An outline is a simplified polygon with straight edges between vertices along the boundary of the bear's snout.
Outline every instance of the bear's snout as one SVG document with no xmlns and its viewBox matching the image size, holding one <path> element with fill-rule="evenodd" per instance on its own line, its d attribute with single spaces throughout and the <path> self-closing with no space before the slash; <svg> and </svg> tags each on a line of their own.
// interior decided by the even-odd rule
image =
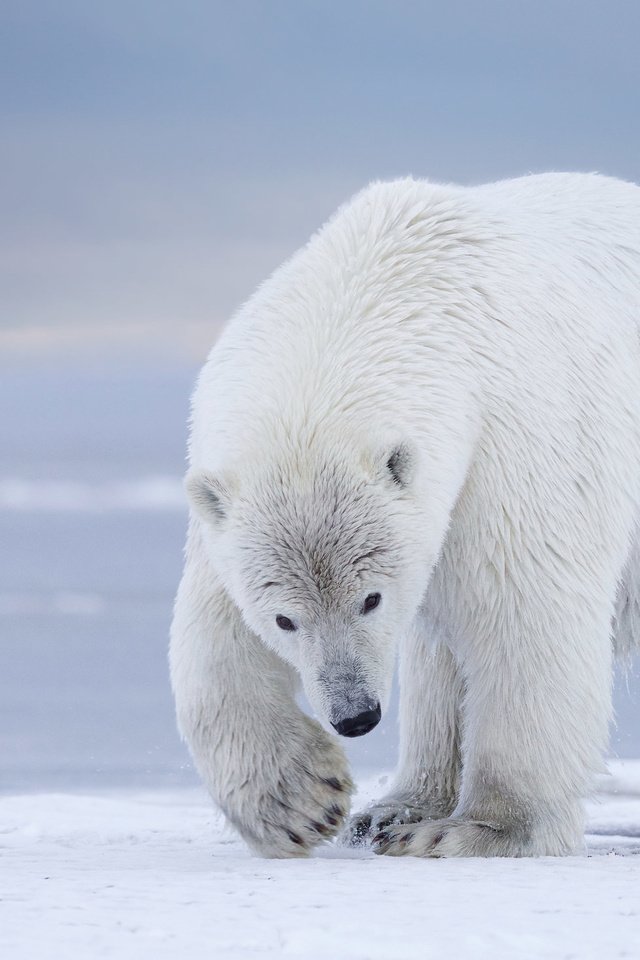
<svg viewBox="0 0 640 960">
<path fill-rule="evenodd" d="M 361 712 L 357 716 L 345 718 L 337 722 L 332 724 L 337 733 L 346 737 L 357 737 L 368 733 L 378 724 L 381 718 L 381 707 L 379 702 L 374 708 Z"/>
</svg>

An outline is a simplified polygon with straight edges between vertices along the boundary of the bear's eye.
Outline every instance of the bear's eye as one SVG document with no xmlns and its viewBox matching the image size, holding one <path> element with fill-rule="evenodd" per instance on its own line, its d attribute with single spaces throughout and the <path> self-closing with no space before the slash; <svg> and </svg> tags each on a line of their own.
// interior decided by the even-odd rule
<svg viewBox="0 0 640 960">
<path fill-rule="evenodd" d="M 376 608 L 379 604 L 381 599 L 380 593 L 370 593 L 366 598 L 362 606 L 361 613 L 365 614 Z"/>
<path fill-rule="evenodd" d="M 279 628 L 286 631 L 294 631 L 297 629 L 295 625 L 288 617 L 281 615 L 276 615 L 276 622 Z"/>
</svg>

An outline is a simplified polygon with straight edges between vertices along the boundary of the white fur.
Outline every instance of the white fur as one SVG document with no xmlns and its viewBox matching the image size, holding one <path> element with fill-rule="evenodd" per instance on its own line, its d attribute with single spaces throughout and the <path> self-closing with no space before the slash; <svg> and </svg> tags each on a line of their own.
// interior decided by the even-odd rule
<svg viewBox="0 0 640 960">
<path fill-rule="evenodd" d="M 171 669 L 180 726 L 213 797 L 257 851 L 277 857 L 303 853 L 342 823 L 351 786 L 338 742 L 299 710 L 294 700 L 298 676 L 325 725 L 387 699 L 396 645 L 401 642 L 401 762 L 395 787 L 381 805 L 352 824 L 354 836 L 393 821 L 401 826 L 376 835 L 377 852 L 425 855 L 526 855 L 570 853 L 582 843 L 581 800 L 600 765 L 611 713 L 611 627 L 614 616 L 625 648 L 635 639 L 640 582 L 634 537 L 640 506 L 640 188 L 594 175 L 548 174 L 470 189 L 409 180 L 372 185 L 354 198 L 253 296 L 229 324 L 202 371 L 194 399 L 188 487 L 193 515 L 172 634 Z M 362 602 L 371 591 L 382 594 L 380 607 L 363 615 Z M 397 450 L 402 474 L 394 478 L 386 461 Z M 295 621 L 295 633 L 277 628 L 278 613 Z"/>
</svg>

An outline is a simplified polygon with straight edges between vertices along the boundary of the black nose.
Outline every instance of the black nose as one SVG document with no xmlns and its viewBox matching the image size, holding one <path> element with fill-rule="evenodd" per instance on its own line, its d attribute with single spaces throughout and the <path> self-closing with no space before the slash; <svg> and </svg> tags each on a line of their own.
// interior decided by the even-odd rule
<svg viewBox="0 0 640 960">
<path fill-rule="evenodd" d="M 354 717 L 344 719 L 332 725 L 338 734 L 347 737 L 357 737 L 368 733 L 378 724 L 381 718 L 381 708 L 379 702 L 374 708 L 363 712 Z"/>
</svg>

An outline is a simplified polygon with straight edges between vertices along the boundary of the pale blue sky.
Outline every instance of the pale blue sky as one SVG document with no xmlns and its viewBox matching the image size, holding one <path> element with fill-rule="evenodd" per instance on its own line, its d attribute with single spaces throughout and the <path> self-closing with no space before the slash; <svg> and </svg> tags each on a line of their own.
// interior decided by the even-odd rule
<svg viewBox="0 0 640 960">
<path fill-rule="evenodd" d="M 352 192 L 371 179 L 407 174 L 472 183 L 546 168 L 594 170 L 640 180 L 640 4 L 634 0 L 509 0 L 414 2 L 283 0 L 219 2 L 88 2 L 84 0 L 4 0 L 0 17 L 1 182 L 0 258 L 3 342 L 36 345 L 54 340 L 71 346 L 89 337 L 118 349 L 128 338 L 200 345 L 198 332 L 206 322 L 215 325 Z"/>
</svg>

